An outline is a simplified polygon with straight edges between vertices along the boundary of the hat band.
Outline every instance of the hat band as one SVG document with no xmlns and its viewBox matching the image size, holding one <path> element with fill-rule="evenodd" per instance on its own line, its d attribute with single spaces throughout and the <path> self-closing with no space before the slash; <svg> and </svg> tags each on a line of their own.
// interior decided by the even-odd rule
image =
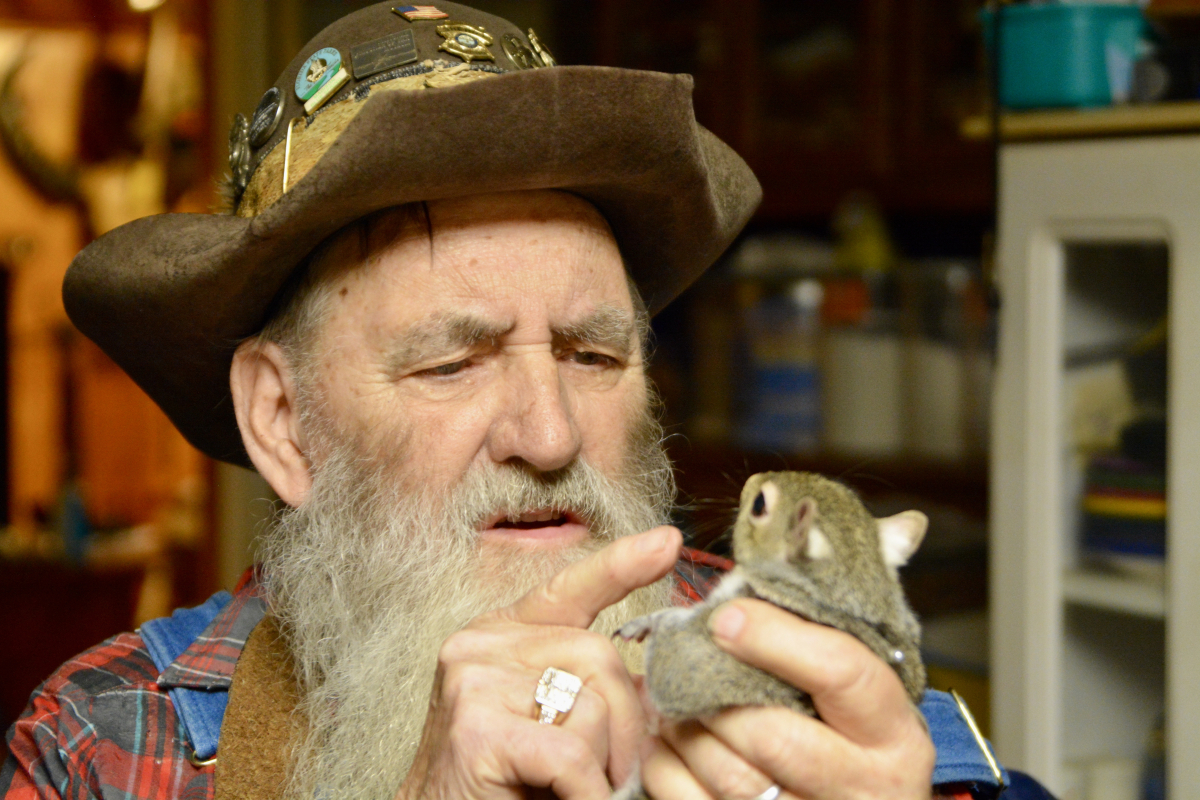
<svg viewBox="0 0 1200 800">
<path fill-rule="evenodd" d="M 356 117 L 372 94 L 393 91 L 416 91 L 449 87 L 500 74 L 503 70 L 486 65 L 427 60 L 422 64 L 396 71 L 404 73 L 396 77 L 386 74 L 375 80 L 358 85 L 343 98 L 328 104 L 312 115 L 293 120 L 286 138 L 261 157 L 234 212 L 240 217 L 254 217 L 278 201 L 285 193 L 285 188 L 294 187 L 310 171 Z"/>
</svg>

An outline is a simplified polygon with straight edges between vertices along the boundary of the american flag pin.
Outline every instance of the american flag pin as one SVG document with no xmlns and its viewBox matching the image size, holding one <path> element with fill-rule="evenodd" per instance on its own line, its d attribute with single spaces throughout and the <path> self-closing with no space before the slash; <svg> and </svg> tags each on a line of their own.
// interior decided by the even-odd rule
<svg viewBox="0 0 1200 800">
<path fill-rule="evenodd" d="M 392 10 L 410 22 L 421 20 L 430 20 L 445 19 L 450 18 L 448 14 L 439 10 L 437 7 L 429 5 L 404 5 L 395 7 Z"/>
</svg>

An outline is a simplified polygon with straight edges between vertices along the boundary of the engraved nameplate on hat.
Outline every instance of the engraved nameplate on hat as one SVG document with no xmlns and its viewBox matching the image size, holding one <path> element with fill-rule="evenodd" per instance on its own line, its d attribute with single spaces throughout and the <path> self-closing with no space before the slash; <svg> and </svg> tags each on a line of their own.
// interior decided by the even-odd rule
<svg viewBox="0 0 1200 800">
<path fill-rule="evenodd" d="M 354 80 L 360 80 L 393 68 L 416 62 L 419 58 L 413 30 L 405 30 L 401 32 L 353 47 L 350 51 L 350 58 Z"/>
</svg>

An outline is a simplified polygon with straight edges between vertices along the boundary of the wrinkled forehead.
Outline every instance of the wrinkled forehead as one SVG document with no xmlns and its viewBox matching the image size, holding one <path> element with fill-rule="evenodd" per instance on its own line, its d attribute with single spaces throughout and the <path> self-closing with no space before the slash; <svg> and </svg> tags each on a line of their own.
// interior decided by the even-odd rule
<svg viewBox="0 0 1200 800">
<path fill-rule="evenodd" d="M 620 254 L 608 223 L 596 208 L 578 196 L 562 191 L 544 190 L 480 195 L 410 204 L 383 210 L 363 218 L 339 232 L 329 243 L 322 259 L 337 271 L 371 265 L 387 255 L 406 248 L 426 248 L 432 252 L 452 253 L 487 247 L 489 241 L 509 230 L 526 228 L 535 236 L 539 225 L 551 230 L 551 235 L 567 241 L 574 247 L 620 259 Z"/>
<path fill-rule="evenodd" d="M 534 332 L 572 330 L 602 315 L 619 315 L 628 341 L 646 344 L 649 316 L 627 271 L 613 234 L 603 216 L 588 202 L 567 192 L 543 190 L 478 196 L 411 204 L 370 214 L 337 234 L 310 263 L 308 285 L 314 288 L 311 336 L 361 334 L 371 341 L 451 317 L 495 330 Z"/>
</svg>

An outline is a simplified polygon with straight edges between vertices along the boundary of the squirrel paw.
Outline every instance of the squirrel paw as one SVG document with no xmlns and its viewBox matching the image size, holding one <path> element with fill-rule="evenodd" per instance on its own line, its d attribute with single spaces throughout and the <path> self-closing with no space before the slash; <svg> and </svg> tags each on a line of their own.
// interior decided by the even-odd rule
<svg viewBox="0 0 1200 800">
<path fill-rule="evenodd" d="M 626 623 L 611 635 L 613 639 L 619 637 L 626 641 L 631 641 L 642 642 L 652 633 L 654 627 L 651 616 L 645 616 Z"/>
<path fill-rule="evenodd" d="M 656 629 L 663 617 L 679 610 L 677 609 L 665 609 L 628 621 L 612 634 L 612 638 L 619 637 L 626 641 L 642 642 Z"/>
</svg>

